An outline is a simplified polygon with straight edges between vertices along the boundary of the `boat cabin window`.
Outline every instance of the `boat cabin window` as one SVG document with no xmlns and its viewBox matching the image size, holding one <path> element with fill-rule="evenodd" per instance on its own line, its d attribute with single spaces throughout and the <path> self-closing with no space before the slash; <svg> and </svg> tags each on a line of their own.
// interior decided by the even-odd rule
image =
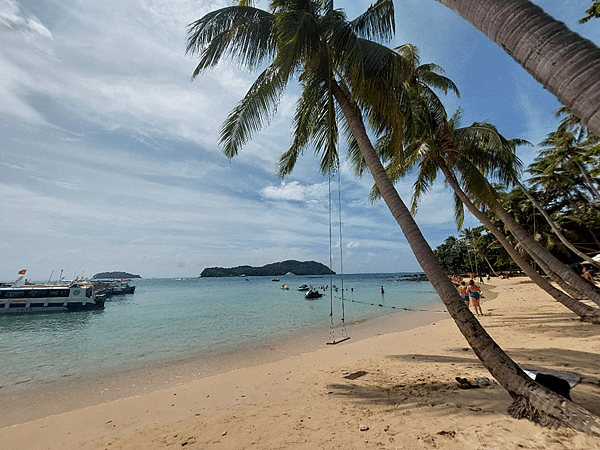
<svg viewBox="0 0 600 450">
<path fill-rule="evenodd" d="M 49 295 L 49 290 L 45 289 L 41 289 L 43 290 L 30 290 L 28 293 L 28 297 L 33 298 L 41 298 L 48 297 Z"/>
<path fill-rule="evenodd" d="M 22 290 L 12 290 L 8 291 L 5 291 L 4 294 L 4 298 L 21 298 L 26 297 L 26 291 Z"/>
<path fill-rule="evenodd" d="M 37 298 L 60 297 L 69 297 L 69 289 L 11 289 L 9 290 L 0 290 L 0 298 Z M 85 293 L 89 298 L 91 295 L 91 288 L 87 288 L 90 290 L 89 294 Z"/>
<path fill-rule="evenodd" d="M 68 297 L 69 295 L 69 289 L 51 289 L 49 293 L 49 297 Z"/>
</svg>

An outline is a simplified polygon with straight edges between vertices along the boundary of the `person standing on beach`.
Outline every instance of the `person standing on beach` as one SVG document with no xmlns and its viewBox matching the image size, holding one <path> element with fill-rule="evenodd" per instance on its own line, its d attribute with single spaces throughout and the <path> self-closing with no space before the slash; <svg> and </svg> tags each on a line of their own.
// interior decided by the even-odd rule
<svg viewBox="0 0 600 450">
<path fill-rule="evenodd" d="M 465 281 L 462 281 L 459 286 L 458 288 L 458 292 L 462 300 L 465 301 L 467 307 L 469 307 L 469 301 L 468 288 L 466 285 Z"/>
<path fill-rule="evenodd" d="M 475 283 L 472 279 L 469 282 L 468 290 L 469 296 L 472 300 L 476 315 L 483 316 L 483 313 L 480 304 L 481 291 L 479 287 Z"/>
</svg>

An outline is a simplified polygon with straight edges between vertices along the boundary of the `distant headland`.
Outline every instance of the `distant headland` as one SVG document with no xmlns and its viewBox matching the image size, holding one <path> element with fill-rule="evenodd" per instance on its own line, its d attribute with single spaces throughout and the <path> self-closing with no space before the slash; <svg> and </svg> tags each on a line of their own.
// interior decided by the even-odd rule
<svg viewBox="0 0 600 450">
<path fill-rule="evenodd" d="M 282 276 L 287 274 L 300 275 L 326 275 L 330 274 L 330 269 L 326 266 L 320 263 L 313 261 L 307 261 L 303 262 L 292 260 L 274 263 L 259 267 L 254 267 L 246 265 L 230 268 L 214 267 L 204 269 L 199 277 L 225 277 L 248 276 Z M 336 274 L 332 270 L 331 273 Z"/>
<path fill-rule="evenodd" d="M 138 278 L 143 278 L 139 275 L 131 274 L 126 272 L 116 271 L 112 272 L 103 272 L 93 275 L 92 279 L 112 279 L 131 278 L 129 279 Z"/>
</svg>

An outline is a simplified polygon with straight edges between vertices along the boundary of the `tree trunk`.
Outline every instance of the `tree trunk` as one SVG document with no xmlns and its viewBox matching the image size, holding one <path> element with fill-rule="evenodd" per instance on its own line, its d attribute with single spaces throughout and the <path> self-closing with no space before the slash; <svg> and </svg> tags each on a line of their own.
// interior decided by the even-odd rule
<svg viewBox="0 0 600 450">
<path fill-rule="evenodd" d="M 564 105 L 596 134 L 600 135 L 600 52 L 595 44 L 568 29 L 563 23 L 554 19 L 529 0 L 436 0 L 457 13 L 473 25 L 501 47 Z"/>
<path fill-rule="evenodd" d="M 596 199 L 596 201 L 600 200 L 600 194 L 596 188 L 594 182 L 591 178 L 591 177 L 589 173 L 581 163 L 575 159 L 574 160 L 575 164 L 577 165 L 579 169 L 587 183 L 592 194 Z"/>
<path fill-rule="evenodd" d="M 482 363 L 491 374 L 513 397 L 514 402 L 509 411 L 514 417 L 525 418 L 549 426 L 568 426 L 590 434 L 600 435 L 600 420 L 587 411 L 540 385 L 527 376 L 504 352 L 487 333 L 459 296 L 458 292 L 439 264 L 433 252 L 424 238 L 409 211 L 398 195 L 370 141 L 361 118 L 347 96 L 334 80 L 332 87 L 333 94 L 337 100 L 384 200 L 401 228 L 419 263 L 463 335 Z"/>
<path fill-rule="evenodd" d="M 444 161 L 440 158 L 436 162 L 444 174 L 447 182 L 470 212 L 492 233 L 509 254 L 514 261 L 530 279 L 557 301 L 579 316 L 582 321 L 598 324 L 600 324 L 600 310 L 591 307 L 575 299 L 556 288 L 536 271 L 519 253 L 510 243 L 504 234 L 491 222 L 487 216 L 474 205 L 466 194 L 461 188 L 454 174 L 448 167 Z"/>
<path fill-rule="evenodd" d="M 600 263 L 591 259 L 590 257 L 577 249 L 574 245 L 570 243 L 562 233 L 560 229 L 543 207 L 539 204 L 527 189 L 516 179 L 515 183 L 529 199 L 532 203 L 540 212 L 543 216 L 561 242 L 570 250 L 585 261 L 591 264 L 596 267 L 600 267 Z"/>
<path fill-rule="evenodd" d="M 494 275 L 495 276 L 497 276 L 497 273 L 496 272 L 487 258 L 487 257 L 484 256 L 484 258 L 490 269 Z"/>
</svg>

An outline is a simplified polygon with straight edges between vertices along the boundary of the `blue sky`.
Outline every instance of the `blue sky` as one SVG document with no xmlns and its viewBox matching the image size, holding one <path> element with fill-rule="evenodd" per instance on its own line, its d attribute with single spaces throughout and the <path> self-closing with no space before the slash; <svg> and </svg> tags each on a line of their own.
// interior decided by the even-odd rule
<svg viewBox="0 0 600 450">
<path fill-rule="evenodd" d="M 328 188 L 311 151 L 306 153 L 291 176 L 282 181 L 275 177 L 276 158 L 288 148 L 295 89 L 289 88 L 271 125 L 258 134 L 232 162 L 223 156 L 217 145 L 220 124 L 254 79 L 254 75 L 227 62 L 191 82 L 194 61 L 185 55 L 186 25 L 210 11 L 229 4 L 221 1 L 157 0 L 105 0 L 98 2 L 71 0 L 0 0 L 0 234 L 0 280 L 13 280 L 20 269 L 28 268 L 27 277 L 40 281 L 58 273 L 91 275 L 99 271 L 122 270 L 148 277 L 196 276 L 206 267 L 266 264 L 287 259 L 329 261 Z M 447 98 L 447 111 L 464 108 L 464 124 L 485 120 L 493 122 L 506 137 L 539 142 L 558 124 L 553 114 L 560 104 L 504 52 L 463 19 L 434 0 L 396 0 L 396 36 L 390 47 L 411 42 L 419 47 L 422 62 L 435 62 L 458 85 L 462 98 Z M 344 165 L 341 170 L 343 229 L 343 264 L 346 273 L 420 270 L 403 235 L 383 202 L 369 204 L 370 177 L 355 179 Z M 440 182 L 423 201 L 416 219 L 432 248 L 456 232 L 449 190 Z M 535 0 L 543 9 L 585 37 L 600 43 L 600 21 L 577 24 L 590 2 L 586 0 Z M 368 7 L 369 1 L 337 2 L 351 19 Z M 410 199 L 412 181 L 407 179 L 396 185 L 406 204 Z M 334 270 L 339 271 L 338 224 L 334 223 Z M 534 158 L 536 148 L 521 150 L 519 155 L 527 164 Z M 476 226 L 474 219 L 467 219 L 466 226 Z M 337 199 L 337 182 L 332 193 Z"/>
</svg>

